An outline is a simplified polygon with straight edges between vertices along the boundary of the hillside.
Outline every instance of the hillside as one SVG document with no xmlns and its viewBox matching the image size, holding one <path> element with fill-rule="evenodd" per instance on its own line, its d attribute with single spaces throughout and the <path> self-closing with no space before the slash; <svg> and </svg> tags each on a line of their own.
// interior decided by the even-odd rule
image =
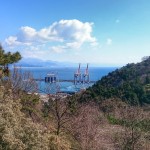
<svg viewBox="0 0 150 150">
<path fill-rule="evenodd" d="M 3 74 L 3 68 L 1 69 L 0 86 L 0 150 L 128 150 L 135 150 L 136 149 L 149 150 L 150 144 L 150 133 L 149 135 L 150 127 L 150 119 L 149 121 L 150 111 L 144 107 L 129 106 L 116 97 L 126 98 L 125 101 L 134 104 L 139 104 L 149 103 L 150 87 L 149 68 L 150 58 L 138 64 L 130 64 L 122 68 L 111 73 L 98 82 L 92 87 L 87 90 L 83 95 L 79 94 L 81 101 L 88 101 L 87 103 L 78 103 L 78 94 L 64 98 L 58 95 L 53 95 L 47 94 L 48 101 L 41 99 L 41 96 L 37 92 L 37 84 L 35 80 L 29 80 L 29 82 L 24 82 L 24 77 L 30 78 L 31 75 L 25 73 L 21 74 L 16 70 L 9 76 L 11 74 Z M 17 61 L 7 61 L 9 57 L 3 57 L 3 61 L 7 64 L 1 64 L 3 67 Z M 26 60 L 25 63 L 30 64 L 34 61 L 36 66 L 36 60 Z M 99 104 L 92 102 L 88 102 L 93 99 L 101 103 Z M 50 62 L 50 64 L 54 65 Z M 105 101 L 101 100 L 105 99 Z"/>
<path fill-rule="evenodd" d="M 105 99 L 117 97 L 128 103 L 132 105 L 137 105 L 150 104 L 150 57 L 147 58 L 147 59 L 141 62 L 136 64 L 132 63 L 133 64 L 128 64 L 125 66 L 110 73 L 106 76 L 105 76 L 95 84 L 84 92 L 80 98 L 81 101 L 90 101 L 91 99 L 99 102 Z"/>
<path fill-rule="evenodd" d="M 34 123 L 32 119 L 31 118 L 27 118 L 23 112 L 21 112 L 22 106 L 20 99 L 14 99 L 13 94 L 11 89 L 5 89 L 4 86 L 0 86 L 0 137 L 0 149 L 3 150 L 30 150 L 28 149 L 37 150 L 68 150 L 70 149 L 70 145 L 69 141 L 65 138 L 60 136 L 58 136 L 51 131 L 53 130 L 49 130 L 44 126 L 41 125 L 43 124 Z"/>
<path fill-rule="evenodd" d="M 150 131 L 149 111 L 145 111 L 144 107 L 140 107 L 130 106 L 123 102 L 118 98 L 113 98 L 107 99 L 109 97 L 116 97 L 115 93 L 122 84 L 126 83 L 125 78 L 123 81 L 118 76 L 118 82 L 115 81 L 116 77 L 115 71 L 114 71 L 90 88 L 80 97 L 82 101 L 87 101 L 93 99 L 102 103 L 100 105 L 92 102 L 82 103 L 78 103 L 78 95 L 75 95 L 64 98 L 57 96 L 59 95 L 52 96 L 48 95 L 48 102 L 44 102 L 40 97 L 40 96 L 34 93 L 27 93 L 21 88 L 25 86 L 25 87 L 36 91 L 36 84 L 35 80 L 29 83 L 20 81 L 21 76 L 17 74 L 14 74 L 15 80 L 4 80 L 1 77 L 0 84 L 0 145 L 0 149 L 5 150 L 11 149 L 12 150 L 26 150 L 30 149 L 35 150 L 68 150 L 72 149 L 77 150 L 118 150 L 135 149 L 139 149 L 148 150 L 150 146 L 149 138 L 150 140 L 149 129 Z M 139 85 L 143 88 L 146 96 L 148 95 L 150 85 L 145 82 L 149 82 L 148 73 L 141 78 L 140 75 L 136 82 Z M 97 91 L 93 92 L 95 90 L 99 90 L 99 86 L 106 92 L 98 95 Z M 109 86 L 113 95 L 109 96 Z M 131 84 L 134 80 L 130 74 Z M 100 101 L 105 98 L 105 101 Z M 94 87 L 93 91 L 91 89 Z M 114 94 L 112 89 L 114 89 Z"/>
</svg>

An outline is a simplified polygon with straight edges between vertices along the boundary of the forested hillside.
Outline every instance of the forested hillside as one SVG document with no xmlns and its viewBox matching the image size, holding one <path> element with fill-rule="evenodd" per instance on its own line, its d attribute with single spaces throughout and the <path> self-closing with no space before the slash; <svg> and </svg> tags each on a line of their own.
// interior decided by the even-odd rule
<svg viewBox="0 0 150 150">
<path fill-rule="evenodd" d="M 130 64 L 128 64 L 125 66 L 110 73 L 106 76 L 105 76 L 95 84 L 84 92 L 80 99 L 81 101 L 85 101 L 94 100 L 99 102 L 105 99 L 111 98 L 113 97 L 117 97 L 128 103 L 132 105 L 139 105 L 150 104 L 150 57 L 148 57 L 148 58 L 139 63 L 135 64 L 134 63 Z"/>
</svg>

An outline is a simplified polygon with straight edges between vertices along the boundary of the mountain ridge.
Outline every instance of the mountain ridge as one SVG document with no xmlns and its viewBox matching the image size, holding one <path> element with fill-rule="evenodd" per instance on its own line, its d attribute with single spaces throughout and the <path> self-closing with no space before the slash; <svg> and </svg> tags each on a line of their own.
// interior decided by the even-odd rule
<svg viewBox="0 0 150 150">
<path fill-rule="evenodd" d="M 61 62 L 49 60 L 43 60 L 35 58 L 21 58 L 23 59 L 18 62 L 19 63 L 14 64 L 17 66 L 26 67 L 63 67 L 70 66 L 74 66 L 78 65 L 76 63 L 66 62 Z"/>
</svg>

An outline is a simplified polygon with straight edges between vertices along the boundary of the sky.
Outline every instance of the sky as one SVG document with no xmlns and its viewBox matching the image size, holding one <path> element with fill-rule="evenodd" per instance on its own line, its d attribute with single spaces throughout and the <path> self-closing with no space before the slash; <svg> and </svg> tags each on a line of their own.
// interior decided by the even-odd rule
<svg viewBox="0 0 150 150">
<path fill-rule="evenodd" d="M 12 52 L 19 51 L 23 58 L 35 58 L 43 60 L 49 60 L 62 62 L 85 63 L 90 63 L 91 65 L 104 66 L 121 66 L 130 63 L 140 62 L 143 56 L 150 56 L 150 0 L 1 0 L 0 5 L 0 42 L 4 49 Z"/>
</svg>

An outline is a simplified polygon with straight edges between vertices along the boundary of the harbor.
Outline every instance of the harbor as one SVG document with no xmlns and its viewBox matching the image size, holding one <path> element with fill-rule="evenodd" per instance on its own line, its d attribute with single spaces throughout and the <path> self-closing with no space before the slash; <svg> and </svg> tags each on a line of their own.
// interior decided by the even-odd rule
<svg viewBox="0 0 150 150">
<path fill-rule="evenodd" d="M 45 77 L 46 78 L 35 78 L 34 80 L 41 83 L 45 84 L 45 88 L 47 89 L 47 88 L 51 89 L 48 91 L 51 93 L 64 93 L 72 95 L 76 93 L 84 90 L 95 83 L 95 81 L 90 81 L 89 68 L 89 67 L 88 63 L 83 73 L 81 70 L 81 64 L 79 64 L 78 68 L 74 74 L 72 72 L 73 78 L 74 79 L 59 79 L 59 77 L 58 73 L 52 72 L 47 73 Z M 68 84 L 67 88 L 65 88 L 64 84 Z M 44 88 L 39 91 L 44 91 L 44 93 L 46 93 L 44 89 Z"/>
<path fill-rule="evenodd" d="M 46 94 L 50 93 L 53 94 L 57 92 L 67 93 L 71 95 L 79 92 L 85 90 L 90 87 L 94 84 L 103 76 L 107 74 L 111 71 L 115 70 L 117 68 L 99 68 L 89 67 L 89 65 L 82 64 L 82 67 L 81 64 L 77 65 L 75 69 L 75 67 L 68 68 L 70 67 L 60 68 L 55 68 L 49 67 L 41 68 L 43 67 L 38 67 L 32 68 L 34 67 L 23 68 L 19 68 L 19 72 L 21 72 L 27 74 L 31 74 L 33 75 L 28 78 L 30 76 L 28 76 L 22 80 L 25 82 L 32 80 L 35 80 L 37 84 L 38 87 L 37 92 L 41 94 Z"/>
<path fill-rule="evenodd" d="M 75 84 L 75 85 L 79 83 L 82 84 L 96 83 L 94 82 L 96 81 L 90 81 L 89 68 L 87 63 L 87 66 L 84 73 L 81 73 L 81 67 L 80 69 L 81 64 L 79 64 L 79 66 L 77 70 L 74 74 L 74 79 L 59 79 L 58 74 L 53 72 L 48 73 L 43 80 L 43 78 L 36 78 L 33 80 L 38 81 L 42 81 L 50 83 L 61 82 L 71 82 Z"/>
</svg>

